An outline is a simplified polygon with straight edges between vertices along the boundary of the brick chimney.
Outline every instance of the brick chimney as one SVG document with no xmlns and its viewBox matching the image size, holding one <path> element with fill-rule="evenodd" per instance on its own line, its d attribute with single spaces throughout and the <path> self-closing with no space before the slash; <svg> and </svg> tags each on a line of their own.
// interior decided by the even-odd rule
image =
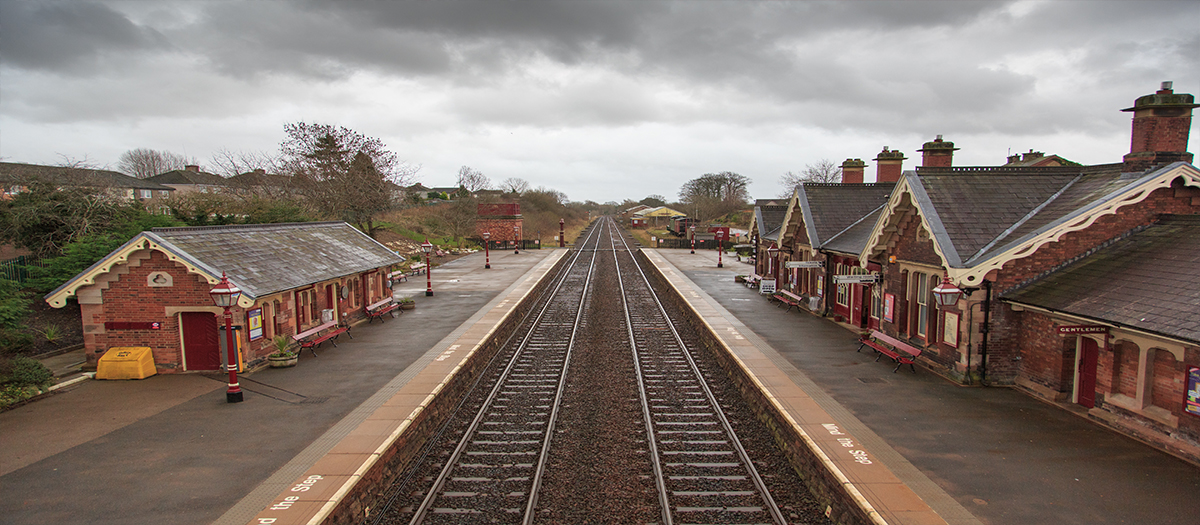
<svg viewBox="0 0 1200 525">
<path fill-rule="evenodd" d="M 860 159 L 846 159 L 841 166 L 842 170 L 842 183 L 847 184 L 862 184 L 864 181 L 864 174 L 866 163 Z"/>
<path fill-rule="evenodd" d="M 185 168 L 186 171 L 197 172 L 201 171 L 198 165 L 186 165 Z"/>
<path fill-rule="evenodd" d="M 1193 94 L 1175 94 L 1172 89 L 1173 82 L 1165 81 L 1157 93 L 1137 98 L 1133 107 L 1120 110 L 1133 113 L 1131 144 L 1130 153 L 1124 156 L 1124 170 L 1128 172 L 1143 171 L 1151 167 L 1178 161 L 1192 163 L 1193 156 L 1187 149 L 1192 113 L 1192 109 L 1199 106 L 1195 104 Z"/>
<path fill-rule="evenodd" d="M 894 182 L 898 181 L 902 173 L 902 162 L 906 159 L 901 151 L 896 150 L 892 152 L 886 145 L 874 160 L 877 164 L 877 173 L 876 182 Z"/>
<path fill-rule="evenodd" d="M 952 167 L 952 162 L 953 152 L 960 148 L 955 148 L 953 142 L 943 141 L 942 135 L 937 135 L 934 141 L 924 143 L 923 148 L 919 150 L 923 154 L 922 163 L 922 167 Z"/>
</svg>

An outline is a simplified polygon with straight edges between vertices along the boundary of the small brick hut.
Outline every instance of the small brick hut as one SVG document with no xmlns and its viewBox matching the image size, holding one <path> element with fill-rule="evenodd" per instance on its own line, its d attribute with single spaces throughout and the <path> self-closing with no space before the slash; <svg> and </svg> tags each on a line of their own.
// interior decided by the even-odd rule
<svg viewBox="0 0 1200 525">
<path fill-rule="evenodd" d="M 46 296 L 45 300 L 53 307 L 62 307 L 73 296 L 81 306 L 87 366 L 94 367 L 104 352 L 113 347 L 150 346 L 159 374 L 222 369 L 223 309 L 215 306 L 209 292 L 225 274 L 243 293 L 232 311 L 242 367 L 256 365 L 273 351 L 270 341 L 276 335 L 290 336 L 333 320 L 347 326 L 364 318 L 366 306 L 391 297 L 389 270 L 403 258 L 344 222 L 303 223 L 173 228 L 158 228 L 143 232 Z"/>
</svg>

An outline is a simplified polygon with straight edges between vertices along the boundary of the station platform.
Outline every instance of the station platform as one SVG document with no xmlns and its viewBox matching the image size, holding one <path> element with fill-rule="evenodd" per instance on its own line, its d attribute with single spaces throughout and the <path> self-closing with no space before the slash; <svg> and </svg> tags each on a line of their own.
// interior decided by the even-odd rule
<svg viewBox="0 0 1200 525">
<path fill-rule="evenodd" d="M 729 346 L 747 354 L 746 363 L 766 367 L 759 381 L 770 388 L 804 390 L 789 401 L 801 409 L 814 405 L 834 420 L 872 460 L 877 460 L 947 523 L 1001 525 L 1117 524 L 1195 525 L 1200 512 L 1200 467 L 1160 451 L 1061 408 L 1007 387 L 962 387 L 918 366 L 915 374 L 905 367 L 893 374 L 894 364 L 866 349 L 858 352 L 857 331 L 804 311 L 788 310 L 735 280 L 735 275 L 748 275 L 754 267 L 726 254 L 719 269 L 714 250 L 646 249 L 647 256 L 674 276 L 689 301 L 706 311 L 705 319 L 726 336 Z M 883 505 L 879 513 L 901 516 L 904 511 Z M 812 433 L 821 435 L 820 412 L 812 410 L 817 424 Z M 869 483 L 863 494 L 874 492 Z"/>
<path fill-rule="evenodd" d="M 295 368 L 258 370 L 239 376 L 246 401 L 236 404 L 225 403 L 226 376 L 218 374 L 162 374 L 135 381 L 85 381 L 60 389 L 55 395 L 0 414 L 0 514 L 6 524 L 73 523 L 108 524 L 151 523 L 246 524 L 270 504 L 291 482 L 331 452 L 342 453 L 334 447 L 366 446 L 365 427 L 381 428 L 367 419 L 404 387 L 420 390 L 422 399 L 437 386 L 411 380 L 455 344 L 469 346 L 462 338 L 479 337 L 494 315 L 514 303 L 567 249 L 492 251 L 490 269 L 485 270 L 482 251 L 435 267 L 431 276 L 434 296 L 426 296 L 426 275 L 413 276 L 395 286 L 394 297 L 413 297 L 417 308 L 380 322 L 354 325 L 351 338 L 339 337 L 337 349 L 325 343 L 315 358 L 306 352 Z"/>
</svg>

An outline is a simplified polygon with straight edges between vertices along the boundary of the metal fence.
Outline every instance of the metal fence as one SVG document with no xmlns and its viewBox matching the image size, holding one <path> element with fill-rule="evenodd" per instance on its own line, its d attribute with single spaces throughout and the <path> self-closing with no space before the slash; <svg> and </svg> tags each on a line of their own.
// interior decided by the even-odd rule
<svg viewBox="0 0 1200 525">
<path fill-rule="evenodd" d="M 32 256 L 18 256 L 17 258 L 4 261 L 0 261 L 0 276 L 9 280 L 15 281 L 21 284 L 25 284 L 29 277 L 28 267 L 45 267 L 45 258 Z"/>
</svg>

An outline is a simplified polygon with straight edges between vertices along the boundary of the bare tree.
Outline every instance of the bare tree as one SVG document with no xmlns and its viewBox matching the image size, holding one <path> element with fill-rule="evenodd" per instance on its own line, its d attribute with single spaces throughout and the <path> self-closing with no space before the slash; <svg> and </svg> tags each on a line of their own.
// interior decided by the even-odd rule
<svg viewBox="0 0 1200 525">
<path fill-rule="evenodd" d="M 119 159 L 117 166 L 117 170 L 133 177 L 142 179 L 154 176 L 169 171 L 183 169 L 188 165 L 196 165 L 200 163 L 195 159 L 167 151 L 162 151 L 146 148 L 138 148 L 124 152 Z"/>
<path fill-rule="evenodd" d="M 280 160 L 276 154 L 259 151 L 235 151 L 223 148 L 212 155 L 211 162 L 215 173 L 226 178 L 257 170 L 262 170 L 267 173 L 277 172 Z"/>
<path fill-rule="evenodd" d="M 103 169 L 105 168 L 85 154 L 81 159 L 76 157 L 60 153 L 56 153 L 60 160 L 56 165 L 60 167 L 97 170 L 95 169 Z"/>
<path fill-rule="evenodd" d="M 732 172 L 722 172 L 715 174 L 706 174 L 698 178 L 690 180 L 681 187 L 679 194 L 682 204 L 696 211 L 698 219 L 705 220 L 720 216 L 742 208 L 748 203 L 749 195 L 748 190 L 749 178 Z"/>
<path fill-rule="evenodd" d="M 530 186 L 529 182 L 523 179 L 515 177 L 510 177 L 503 180 L 500 185 L 500 189 L 507 193 L 514 193 L 520 195 L 530 190 Z"/>
<path fill-rule="evenodd" d="M 407 183 L 415 174 L 418 168 L 405 164 L 377 138 L 367 136 L 345 127 L 301 122 L 285 125 L 285 132 L 288 136 L 281 145 L 281 172 L 292 177 L 293 182 L 314 210 L 328 217 L 341 219 L 356 225 L 370 236 L 378 228 L 373 217 L 393 207 L 392 190 Z"/>
<path fill-rule="evenodd" d="M 800 173 L 786 172 L 779 180 L 784 189 L 779 196 L 785 198 L 790 197 L 797 186 L 804 182 L 827 183 L 840 183 L 842 178 L 842 171 L 840 166 L 827 159 L 821 159 L 815 163 L 806 165 Z"/>
<path fill-rule="evenodd" d="M 460 168 L 458 173 L 457 184 L 472 194 L 480 190 L 490 189 L 491 185 L 490 179 L 484 175 L 481 171 L 475 170 L 465 165 Z"/>
</svg>

